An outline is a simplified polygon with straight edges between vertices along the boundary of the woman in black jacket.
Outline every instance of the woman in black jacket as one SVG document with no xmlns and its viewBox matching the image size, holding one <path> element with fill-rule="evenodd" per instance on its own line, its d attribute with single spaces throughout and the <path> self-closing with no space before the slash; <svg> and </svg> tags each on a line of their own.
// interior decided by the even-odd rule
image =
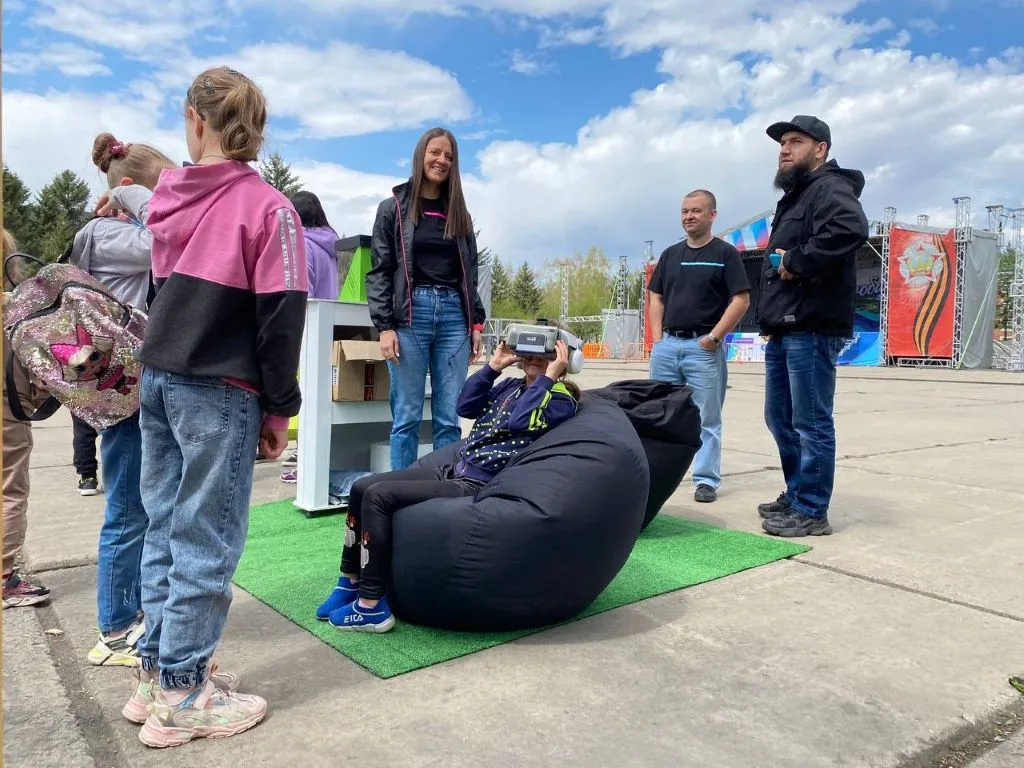
<svg viewBox="0 0 1024 768">
<path fill-rule="evenodd" d="M 416 461 L 428 369 L 431 377 L 431 404 L 433 444 L 435 450 L 462 438 L 455 406 L 470 365 L 479 357 L 485 312 L 477 290 L 478 253 L 473 224 L 463 196 L 456 139 L 449 131 L 435 127 L 422 134 L 413 153 L 411 177 L 379 205 L 372 233 L 372 266 L 366 277 L 367 298 L 372 321 L 379 333 L 382 352 L 388 364 L 391 380 L 390 400 L 393 423 L 390 442 L 391 470 L 402 470 Z"/>
</svg>

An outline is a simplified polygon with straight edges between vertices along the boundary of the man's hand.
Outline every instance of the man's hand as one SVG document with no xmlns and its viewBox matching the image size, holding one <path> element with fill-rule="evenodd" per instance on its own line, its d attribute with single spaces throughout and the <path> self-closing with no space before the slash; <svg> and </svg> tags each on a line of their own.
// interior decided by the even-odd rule
<svg viewBox="0 0 1024 768">
<path fill-rule="evenodd" d="M 520 362 L 520 359 L 514 351 L 508 347 L 503 339 L 499 343 L 489 363 L 490 367 L 497 372 L 501 372 L 506 368 L 516 363 Z"/>
<path fill-rule="evenodd" d="M 380 346 L 381 352 L 385 360 L 393 362 L 397 362 L 400 356 L 399 349 L 399 344 L 397 334 L 394 330 L 387 330 L 380 333 Z"/>
<path fill-rule="evenodd" d="M 261 453 L 268 459 L 272 461 L 275 460 L 281 456 L 288 444 L 288 430 L 274 430 L 265 423 L 261 430 L 261 435 L 259 443 Z"/>
<path fill-rule="evenodd" d="M 785 251 L 782 249 L 776 249 L 776 253 L 780 255 L 780 262 L 777 270 L 782 280 L 791 280 L 795 279 L 795 275 L 787 270 L 783 265 L 781 258 L 785 256 Z"/>
<path fill-rule="evenodd" d="M 702 336 L 697 340 L 702 349 L 708 352 L 714 352 L 718 350 L 719 346 L 710 338 L 710 334 Z"/>
<path fill-rule="evenodd" d="M 470 364 L 474 364 L 479 359 L 482 349 L 482 335 L 481 331 L 474 329 L 471 336 L 472 342 L 472 351 L 470 360 Z"/>
</svg>

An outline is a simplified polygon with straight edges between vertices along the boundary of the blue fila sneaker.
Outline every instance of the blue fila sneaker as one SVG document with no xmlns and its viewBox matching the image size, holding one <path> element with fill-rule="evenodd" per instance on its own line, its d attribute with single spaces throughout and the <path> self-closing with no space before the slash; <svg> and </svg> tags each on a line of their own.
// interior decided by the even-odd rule
<svg viewBox="0 0 1024 768">
<path fill-rule="evenodd" d="M 341 631 L 359 631 L 377 633 L 388 632 L 395 625 L 395 619 L 388 605 L 386 598 L 382 598 L 374 609 L 361 606 L 357 600 L 342 607 L 330 614 L 329 621 L 332 626 Z"/>
<path fill-rule="evenodd" d="M 317 610 L 316 615 L 317 619 L 321 621 L 327 621 L 331 613 L 348 604 L 356 600 L 358 593 L 358 586 L 351 581 L 346 576 L 341 576 L 337 585 L 329 596 L 320 606 Z"/>
</svg>

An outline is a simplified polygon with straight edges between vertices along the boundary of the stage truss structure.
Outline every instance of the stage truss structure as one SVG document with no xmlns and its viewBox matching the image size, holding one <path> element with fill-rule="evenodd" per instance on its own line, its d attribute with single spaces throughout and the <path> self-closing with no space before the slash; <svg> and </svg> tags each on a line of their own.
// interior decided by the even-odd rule
<svg viewBox="0 0 1024 768">
<path fill-rule="evenodd" d="M 896 215 L 896 207 L 889 206 L 884 209 L 881 231 L 882 236 L 881 245 L 880 283 L 879 302 L 879 323 L 882 365 L 888 364 L 888 356 L 886 343 L 888 323 L 888 298 L 890 251 L 890 236 Z"/>
<path fill-rule="evenodd" d="M 1016 208 L 1008 211 L 1010 230 L 1009 245 L 1015 251 L 1014 270 L 1010 284 L 1008 298 L 1011 303 L 1010 352 L 1006 370 L 1018 372 L 1024 371 L 1024 208 Z"/>
<path fill-rule="evenodd" d="M 962 368 L 963 356 L 962 352 L 963 338 L 963 305 L 966 270 L 967 252 L 973 236 L 971 221 L 971 197 L 962 196 L 953 199 L 955 207 L 954 226 L 954 238 L 956 257 L 954 288 L 953 346 L 951 363 L 953 368 Z"/>
</svg>

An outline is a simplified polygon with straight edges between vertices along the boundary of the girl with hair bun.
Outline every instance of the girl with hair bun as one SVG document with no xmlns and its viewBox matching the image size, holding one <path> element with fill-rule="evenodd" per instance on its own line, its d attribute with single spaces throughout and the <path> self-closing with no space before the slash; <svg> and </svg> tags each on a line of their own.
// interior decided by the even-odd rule
<svg viewBox="0 0 1024 768">
<path fill-rule="evenodd" d="M 97 572 L 97 609 L 100 636 L 86 658 L 96 666 L 138 666 L 137 643 L 145 627 L 141 621 L 140 564 L 148 521 L 140 490 L 142 440 L 138 413 L 99 433 L 105 507 L 99 542 Z M 110 189 L 101 199 L 101 206 L 109 207 L 109 214 L 92 219 L 74 236 L 69 262 L 99 279 L 120 301 L 146 311 L 151 285 L 151 236 L 145 225 L 151 196 L 161 170 L 175 167 L 175 162 L 149 144 L 126 144 L 110 133 L 100 133 L 93 142 L 92 161 L 105 176 Z M 83 422 L 75 421 L 76 449 L 96 433 Z"/>
<path fill-rule="evenodd" d="M 151 747 L 177 746 L 196 738 L 231 736 L 249 729 L 264 719 L 266 700 L 236 693 L 212 679 L 211 658 L 219 643 L 231 600 L 231 582 L 245 543 L 256 447 L 272 460 L 280 456 L 287 444 L 289 419 L 299 413 L 301 397 L 296 376 L 307 301 L 308 277 L 302 226 L 293 205 L 251 167 L 263 144 L 267 112 L 263 93 L 247 76 L 220 66 L 201 73 L 188 89 L 184 103 L 186 140 L 193 165 L 162 171 L 148 210 L 155 288 L 144 341 L 137 357 L 145 364 L 141 382 L 142 478 L 143 500 L 150 519 L 142 560 L 142 598 L 146 631 L 139 643 L 140 677 L 123 713 L 130 720 L 144 723 L 138 738 Z"/>
</svg>

